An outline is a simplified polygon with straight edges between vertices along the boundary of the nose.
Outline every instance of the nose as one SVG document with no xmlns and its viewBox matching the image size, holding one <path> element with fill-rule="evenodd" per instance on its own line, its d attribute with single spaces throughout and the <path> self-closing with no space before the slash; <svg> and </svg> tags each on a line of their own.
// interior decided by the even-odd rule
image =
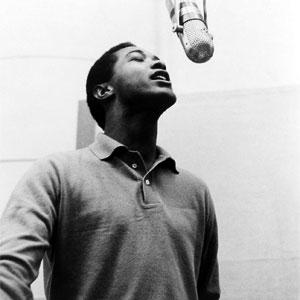
<svg viewBox="0 0 300 300">
<path fill-rule="evenodd" d="M 163 62 L 158 58 L 153 58 L 151 68 L 154 69 L 161 69 L 166 70 L 166 66 L 164 62 Z"/>
</svg>

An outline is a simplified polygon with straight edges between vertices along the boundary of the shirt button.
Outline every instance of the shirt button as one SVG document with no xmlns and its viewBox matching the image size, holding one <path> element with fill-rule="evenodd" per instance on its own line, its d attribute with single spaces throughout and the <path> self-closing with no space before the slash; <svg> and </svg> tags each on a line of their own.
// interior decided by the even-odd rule
<svg viewBox="0 0 300 300">
<path fill-rule="evenodd" d="M 131 165 L 133 169 L 136 169 L 137 168 L 137 164 L 135 163 L 134 163 Z"/>
<path fill-rule="evenodd" d="M 150 185 L 150 180 L 148 179 L 146 179 L 145 182 L 146 185 Z"/>
</svg>

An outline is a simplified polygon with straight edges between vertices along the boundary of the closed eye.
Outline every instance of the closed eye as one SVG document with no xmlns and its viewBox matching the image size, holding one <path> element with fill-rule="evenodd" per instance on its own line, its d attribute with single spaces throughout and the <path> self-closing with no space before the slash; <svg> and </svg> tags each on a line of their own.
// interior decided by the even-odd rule
<svg viewBox="0 0 300 300">
<path fill-rule="evenodd" d="M 142 51 L 138 49 L 136 49 L 131 51 L 126 55 L 129 57 L 129 61 L 144 61 L 146 58 L 146 54 Z"/>
<path fill-rule="evenodd" d="M 130 61 L 144 61 L 145 57 L 144 59 L 144 56 L 137 54 L 139 55 L 135 54 L 131 56 L 129 60 Z"/>
</svg>

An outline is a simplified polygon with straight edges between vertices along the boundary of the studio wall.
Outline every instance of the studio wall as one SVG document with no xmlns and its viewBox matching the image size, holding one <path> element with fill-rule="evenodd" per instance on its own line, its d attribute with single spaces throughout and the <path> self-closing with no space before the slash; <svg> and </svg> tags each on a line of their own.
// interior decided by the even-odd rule
<svg viewBox="0 0 300 300">
<path fill-rule="evenodd" d="M 180 165 L 201 177 L 209 186 L 215 203 L 219 226 L 219 252 L 222 298 L 226 300 L 236 299 L 293 300 L 299 299 L 300 259 L 300 219 L 300 205 L 299 201 L 300 193 L 300 85 L 283 88 L 275 88 L 222 92 L 183 94 L 178 97 L 178 103 L 161 119 L 159 142 L 170 151 Z"/>
</svg>

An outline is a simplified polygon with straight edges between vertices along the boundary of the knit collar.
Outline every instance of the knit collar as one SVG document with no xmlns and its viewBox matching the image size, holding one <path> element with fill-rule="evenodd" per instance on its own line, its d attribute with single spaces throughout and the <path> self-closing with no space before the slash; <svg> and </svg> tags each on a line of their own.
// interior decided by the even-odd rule
<svg viewBox="0 0 300 300">
<path fill-rule="evenodd" d="M 124 145 L 103 133 L 99 133 L 96 138 L 94 143 L 89 146 L 90 150 L 101 160 L 106 160 L 113 156 L 116 152 L 117 151 L 121 149 L 125 149 L 129 151 L 128 147 Z M 156 146 L 158 154 L 157 160 L 161 162 L 166 161 L 164 162 L 168 162 L 168 164 L 174 172 L 178 174 L 179 173 L 176 167 L 176 163 L 175 161 L 166 150 L 159 146 Z"/>
</svg>

